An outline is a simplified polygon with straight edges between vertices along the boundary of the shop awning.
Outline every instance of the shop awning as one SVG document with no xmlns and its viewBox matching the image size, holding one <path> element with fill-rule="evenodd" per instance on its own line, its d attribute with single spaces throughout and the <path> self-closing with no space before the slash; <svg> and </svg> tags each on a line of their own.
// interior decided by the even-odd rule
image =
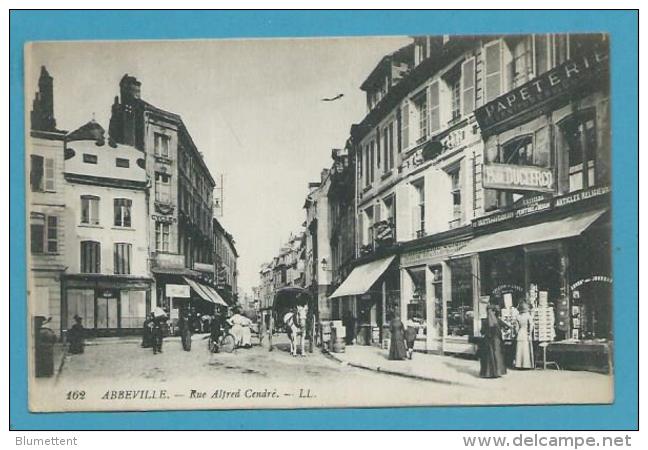
<svg viewBox="0 0 648 450">
<path fill-rule="evenodd" d="M 366 264 L 355 267 L 349 275 L 330 297 L 331 298 L 353 295 L 360 295 L 366 293 L 378 279 L 387 269 L 396 256 L 390 256 L 390 257 L 371 262 Z"/>
<path fill-rule="evenodd" d="M 203 285 L 204 289 L 205 287 L 211 295 L 212 301 L 216 304 L 227 307 L 229 306 L 213 287 L 209 286 Z"/>
<path fill-rule="evenodd" d="M 186 277 L 183 277 L 185 281 L 203 300 L 216 304 L 224 306 L 229 306 L 227 304 L 214 289 L 201 283 L 197 282 Z"/>
<path fill-rule="evenodd" d="M 575 237 L 582 233 L 607 211 L 603 209 L 578 214 L 558 220 L 549 221 L 535 225 L 503 231 L 488 235 L 481 236 L 474 239 L 451 257 L 454 258 L 465 255 L 535 243 Z"/>
</svg>

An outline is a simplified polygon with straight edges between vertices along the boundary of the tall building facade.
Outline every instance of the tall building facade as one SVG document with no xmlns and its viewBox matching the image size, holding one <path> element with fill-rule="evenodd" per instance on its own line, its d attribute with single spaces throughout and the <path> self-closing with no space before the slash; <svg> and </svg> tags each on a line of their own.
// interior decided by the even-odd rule
<svg viewBox="0 0 648 450">
<path fill-rule="evenodd" d="M 68 329 L 73 325 L 75 316 L 80 316 L 87 331 L 96 336 L 118 335 L 140 333 L 147 313 L 151 311 L 151 289 L 153 281 L 148 265 L 148 200 L 149 192 L 144 153 L 132 146 L 110 143 L 104 137 L 105 130 L 93 120 L 66 136 L 64 177 L 66 184 L 65 192 L 66 214 L 65 263 L 67 268 L 62 280 L 62 329 Z"/>
<path fill-rule="evenodd" d="M 132 146 L 144 152 L 146 173 L 151 187 L 149 202 L 150 219 L 149 225 L 150 263 L 155 282 L 152 304 L 169 309 L 173 322 L 177 320 L 179 307 L 189 304 L 200 312 L 211 312 L 216 304 L 223 303 L 215 290 L 216 286 L 213 261 L 213 233 L 212 229 L 214 180 L 184 123 L 179 115 L 161 109 L 143 100 L 141 94 L 141 83 L 134 77 L 125 74 L 120 83 L 120 94 L 114 101 L 109 129 L 110 141 L 120 144 Z M 188 297 L 185 290 L 178 286 L 190 286 Z"/>
<path fill-rule="evenodd" d="M 238 270 L 237 266 L 238 254 L 233 236 L 225 230 L 220 222 L 215 218 L 213 219 L 214 247 L 214 267 L 216 275 L 216 287 L 221 296 L 230 304 L 235 304 L 239 300 L 238 295 Z"/>
<path fill-rule="evenodd" d="M 595 337 L 610 339 L 611 280 L 609 234 L 610 156 L 608 70 L 608 43 L 604 35 L 537 34 L 509 36 L 463 36 L 416 37 L 411 44 L 382 59 L 361 87 L 367 94 L 368 112 L 362 122 L 352 127 L 355 180 L 357 258 L 352 271 L 331 295 L 332 299 L 353 298 L 361 343 L 383 343 L 389 336 L 386 326 L 395 314 L 420 322 L 416 349 L 433 352 L 475 352 L 469 338 L 478 334 L 486 302 L 493 299 L 513 308 L 522 298 L 541 298 L 553 308 L 556 339 Z"/>
<path fill-rule="evenodd" d="M 54 102 L 53 79 L 43 66 L 38 81 L 39 89 L 35 96 L 30 114 L 30 129 L 26 137 L 27 160 L 26 165 L 29 175 L 29 183 L 26 189 L 27 194 L 29 237 L 28 262 L 30 271 L 28 290 L 30 317 L 39 316 L 51 319 L 50 328 L 60 336 L 63 325 L 61 318 L 61 278 L 66 269 L 65 256 L 65 189 L 63 176 L 65 131 L 57 130 L 54 115 Z"/>
</svg>

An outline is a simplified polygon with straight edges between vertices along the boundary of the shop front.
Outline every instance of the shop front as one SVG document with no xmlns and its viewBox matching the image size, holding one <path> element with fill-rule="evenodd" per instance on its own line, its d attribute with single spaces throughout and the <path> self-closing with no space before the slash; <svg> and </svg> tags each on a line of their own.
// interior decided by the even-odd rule
<svg viewBox="0 0 648 450">
<path fill-rule="evenodd" d="M 454 260 L 449 260 L 449 256 L 465 246 L 470 238 L 464 236 L 446 244 L 429 245 L 425 247 L 404 251 L 401 257 L 401 288 L 402 296 L 401 317 L 419 324 L 418 334 L 415 344 L 415 350 L 435 353 L 473 353 L 473 346 L 467 341 L 473 333 L 473 288 L 474 284 L 471 257 Z"/>
<path fill-rule="evenodd" d="M 182 310 L 189 311 L 192 315 L 195 329 L 202 330 L 202 316 L 211 315 L 219 309 L 226 310 L 228 305 L 217 292 L 215 288 L 200 278 L 199 273 L 188 269 L 181 269 L 155 268 L 156 282 L 158 305 L 167 311 L 169 315 L 169 326 L 171 334 L 176 334 L 178 330 L 178 321 Z"/>
<path fill-rule="evenodd" d="M 563 367 L 610 371 L 613 336 L 611 327 L 612 311 L 610 224 L 610 215 L 604 200 L 582 205 L 572 205 L 535 216 L 521 224 L 512 219 L 502 228 L 490 233 L 486 230 L 476 230 L 476 237 L 467 245 L 451 257 L 451 261 L 472 258 L 476 283 L 473 295 L 473 310 L 479 312 L 474 316 L 473 329 L 474 335 L 478 335 L 489 302 L 496 302 L 500 307 L 503 320 L 512 324 L 521 301 L 531 304 L 535 325 L 534 340 L 537 348 L 541 344 L 547 348 L 547 358 Z M 512 363 L 514 352 L 513 333 L 505 333 L 508 363 Z M 536 355 L 546 358 L 540 350 Z"/>
<path fill-rule="evenodd" d="M 395 255 L 357 265 L 349 275 L 331 295 L 330 299 L 339 299 L 346 298 L 346 301 L 340 301 L 344 308 L 343 321 L 354 323 L 356 344 L 385 346 L 389 336 L 389 324 L 400 307 L 400 278 Z"/>
<path fill-rule="evenodd" d="M 147 314 L 151 311 L 151 279 L 121 276 L 79 274 L 75 275 L 70 274 L 63 277 L 63 286 L 64 298 L 61 321 L 64 332 L 73 325 L 75 316 L 81 317 L 83 325 L 91 336 L 110 336 L 136 334 L 141 333 L 143 324 Z"/>
</svg>

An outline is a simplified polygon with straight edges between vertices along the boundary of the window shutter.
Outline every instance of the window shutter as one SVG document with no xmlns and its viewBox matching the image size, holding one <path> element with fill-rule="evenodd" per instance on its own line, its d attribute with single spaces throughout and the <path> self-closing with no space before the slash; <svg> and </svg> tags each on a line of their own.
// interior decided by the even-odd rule
<svg viewBox="0 0 648 450">
<path fill-rule="evenodd" d="M 410 102 L 406 101 L 402 109 L 401 121 L 402 129 L 401 127 L 402 133 L 402 149 L 407 149 L 409 146 L 409 103 Z"/>
<path fill-rule="evenodd" d="M 54 180 L 54 159 L 50 158 L 45 158 L 45 190 L 50 191 L 54 191 L 55 187 Z"/>
<path fill-rule="evenodd" d="M 381 221 L 382 220 L 381 215 L 382 210 L 382 206 L 379 201 L 379 203 L 376 204 L 374 208 L 375 213 L 375 218 L 374 223 L 377 223 Z"/>
<path fill-rule="evenodd" d="M 430 86 L 430 131 L 432 132 L 436 131 L 440 129 L 440 113 L 439 90 L 439 82 L 435 80 Z"/>
<path fill-rule="evenodd" d="M 486 56 L 486 103 L 496 98 L 501 94 L 501 42 L 497 41 L 494 43 L 486 46 L 485 50 Z"/>
<path fill-rule="evenodd" d="M 380 140 L 381 138 L 380 129 L 376 127 L 376 142 L 375 146 L 377 155 L 376 158 L 376 167 L 380 169 L 381 161 L 381 148 L 380 144 L 381 144 Z"/>
<path fill-rule="evenodd" d="M 466 116 L 472 113 L 475 107 L 475 58 L 470 58 L 462 63 L 461 73 L 462 71 L 462 101 L 463 115 Z"/>
<path fill-rule="evenodd" d="M 359 212 L 358 215 L 358 241 L 360 245 L 364 245 L 364 223 L 363 212 Z"/>
</svg>

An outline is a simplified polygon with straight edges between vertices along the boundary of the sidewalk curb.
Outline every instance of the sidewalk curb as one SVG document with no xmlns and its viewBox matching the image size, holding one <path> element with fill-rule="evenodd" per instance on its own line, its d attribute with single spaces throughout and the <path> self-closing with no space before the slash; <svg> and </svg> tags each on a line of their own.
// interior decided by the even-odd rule
<svg viewBox="0 0 648 450">
<path fill-rule="evenodd" d="M 473 387 L 473 386 L 462 383 L 455 382 L 444 379 L 419 375 L 405 373 L 392 370 L 384 369 L 378 366 L 372 366 L 349 362 L 337 356 L 330 352 L 322 350 L 322 354 L 341 364 L 353 367 L 376 372 L 381 373 L 424 381 L 429 381 L 447 385 Z"/>
</svg>

